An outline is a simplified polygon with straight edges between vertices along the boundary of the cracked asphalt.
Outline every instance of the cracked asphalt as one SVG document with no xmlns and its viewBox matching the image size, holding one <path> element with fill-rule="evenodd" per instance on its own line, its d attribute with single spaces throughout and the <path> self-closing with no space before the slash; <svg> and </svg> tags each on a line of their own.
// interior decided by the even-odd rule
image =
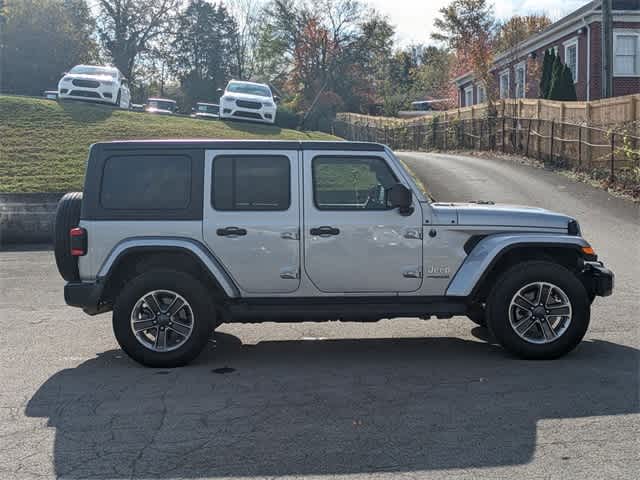
<svg viewBox="0 0 640 480">
<path fill-rule="evenodd" d="M 516 361 L 486 339 L 485 331 L 464 318 L 424 321 L 410 319 L 365 323 L 223 325 L 216 346 L 212 343 L 193 365 L 175 370 L 147 369 L 133 363 L 119 350 L 112 334 L 109 314 L 90 317 L 63 304 L 62 283 L 55 270 L 52 252 L 42 247 L 0 252 L 0 479 L 64 478 L 81 479 L 319 478 L 380 479 L 455 478 L 463 479 L 566 478 L 604 479 L 635 478 L 640 469 L 639 354 L 640 217 L 638 206 L 556 174 L 506 161 L 437 154 L 407 153 L 400 154 L 440 201 L 487 199 L 548 207 L 576 216 L 599 255 L 618 274 L 615 296 L 596 300 L 588 336 L 573 354 L 552 362 Z"/>
</svg>

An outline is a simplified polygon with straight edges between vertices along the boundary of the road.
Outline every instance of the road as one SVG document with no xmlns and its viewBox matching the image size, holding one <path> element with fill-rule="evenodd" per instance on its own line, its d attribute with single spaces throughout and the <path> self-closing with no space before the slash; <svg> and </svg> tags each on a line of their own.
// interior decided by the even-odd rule
<svg viewBox="0 0 640 480">
<path fill-rule="evenodd" d="M 464 318 L 423 321 L 411 319 L 365 324 L 275 324 L 222 326 L 217 345 L 211 344 L 193 366 L 174 370 L 145 369 L 132 362 L 118 349 L 111 331 L 109 314 L 91 318 L 63 305 L 62 282 L 56 273 L 51 250 L 35 249 L 0 252 L 0 366 L 3 375 L 0 393 L 0 479 L 51 478 L 301 478 L 398 479 L 637 478 L 640 462 L 638 286 L 640 282 L 638 206 L 546 171 L 499 160 L 406 152 L 402 156 L 440 201 L 486 199 L 544 206 L 576 216 L 599 254 L 618 275 L 615 296 L 597 300 L 587 338 L 571 355 L 551 362 L 516 361 L 486 339 L 485 331 Z"/>
</svg>

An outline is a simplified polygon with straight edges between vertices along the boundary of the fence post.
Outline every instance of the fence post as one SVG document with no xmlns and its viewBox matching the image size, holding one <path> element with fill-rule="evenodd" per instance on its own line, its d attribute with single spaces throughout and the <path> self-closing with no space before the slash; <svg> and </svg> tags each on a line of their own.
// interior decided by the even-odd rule
<svg viewBox="0 0 640 480">
<path fill-rule="evenodd" d="M 540 127 L 541 102 L 540 98 L 537 101 L 536 109 L 537 127 L 538 133 L 541 134 Z M 538 160 L 540 156 L 541 145 L 542 141 L 542 137 L 539 135 L 536 138 L 536 149 L 538 156 Z"/>
<path fill-rule="evenodd" d="M 582 159 L 582 127 L 580 124 L 578 127 L 578 169 L 582 168 L 581 167 Z"/>
<path fill-rule="evenodd" d="M 553 164 L 553 149 L 554 145 L 555 125 L 555 120 L 552 120 L 551 126 L 550 147 L 549 161 Z"/>
<path fill-rule="evenodd" d="M 501 136 L 501 143 L 502 151 L 504 154 L 505 150 L 505 122 L 504 111 L 503 109 Z M 504 106 L 504 101 L 503 103 L 503 108 Z"/>
<path fill-rule="evenodd" d="M 564 127 L 565 119 L 565 103 L 561 101 L 560 106 L 560 121 L 559 128 L 560 132 L 558 136 L 564 141 L 565 125 Z M 560 153 L 560 157 L 563 158 L 565 157 L 565 142 L 561 141 Z"/>
<path fill-rule="evenodd" d="M 525 156 L 529 157 L 529 146 L 530 136 L 531 124 L 532 120 L 530 118 L 528 121 L 527 135 L 526 144 Z"/>
<path fill-rule="evenodd" d="M 615 158 L 615 133 L 612 132 L 611 137 L 611 154 L 610 177 L 610 181 L 612 184 L 615 180 L 614 168 Z"/>
</svg>

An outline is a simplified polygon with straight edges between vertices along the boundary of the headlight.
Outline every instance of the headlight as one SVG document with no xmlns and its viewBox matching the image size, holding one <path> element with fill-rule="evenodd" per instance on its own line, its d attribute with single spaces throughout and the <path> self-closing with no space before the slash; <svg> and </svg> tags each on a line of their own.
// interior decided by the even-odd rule
<svg viewBox="0 0 640 480">
<path fill-rule="evenodd" d="M 224 102 L 235 102 L 236 100 L 236 98 L 234 97 L 230 97 L 230 96 L 228 97 L 223 97 L 222 100 Z"/>
<path fill-rule="evenodd" d="M 63 77 L 61 81 L 64 82 L 70 82 L 72 79 L 69 77 L 65 77 L 67 76 Z"/>
<path fill-rule="evenodd" d="M 263 106 L 267 107 L 271 107 L 271 108 L 275 107 L 275 104 L 272 102 L 265 102 L 264 101 Z"/>
</svg>

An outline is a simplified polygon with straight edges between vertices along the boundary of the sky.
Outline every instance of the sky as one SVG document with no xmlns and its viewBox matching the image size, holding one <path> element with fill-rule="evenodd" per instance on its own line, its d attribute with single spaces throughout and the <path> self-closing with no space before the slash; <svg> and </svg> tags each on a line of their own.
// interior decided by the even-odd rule
<svg viewBox="0 0 640 480">
<path fill-rule="evenodd" d="M 396 28 L 399 45 L 406 45 L 414 43 L 431 43 L 430 34 L 433 30 L 433 20 L 437 15 L 439 9 L 448 4 L 452 0 L 362 0 L 382 13 L 387 15 Z M 515 14 L 547 13 L 554 21 L 586 4 L 589 0 L 493 0 L 496 16 L 501 19 L 506 19 Z"/>
</svg>

